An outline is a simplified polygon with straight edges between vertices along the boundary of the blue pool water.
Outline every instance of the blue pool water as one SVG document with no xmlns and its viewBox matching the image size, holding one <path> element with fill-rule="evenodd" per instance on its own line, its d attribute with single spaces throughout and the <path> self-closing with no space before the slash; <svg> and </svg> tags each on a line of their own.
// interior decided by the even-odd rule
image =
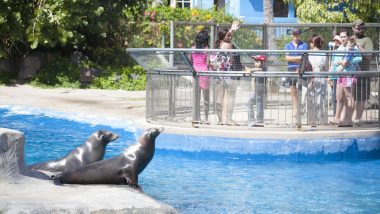
<svg viewBox="0 0 380 214">
<path fill-rule="evenodd" d="M 337 213 L 380 213 L 380 159 L 372 159 L 357 161 L 323 161 L 319 159 L 312 161 L 290 161 L 277 159 L 271 160 L 259 160 L 247 154 L 214 152 L 206 150 L 202 151 L 191 149 L 185 152 L 171 146 L 165 147 L 165 139 L 177 137 L 179 143 L 183 137 L 165 134 L 165 131 L 157 140 L 157 146 L 156 153 L 152 161 L 138 178 L 146 194 L 160 201 L 170 204 L 182 213 Z M 102 129 L 110 130 L 120 135 L 120 139 L 107 145 L 106 158 L 119 154 L 129 145 L 134 143 L 139 131 L 133 125 L 127 122 L 109 118 L 85 117 L 81 115 L 66 115 L 52 112 L 44 113 L 37 109 L 28 109 L 10 106 L 0 108 L 0 127 L 15 129 L 24 132 L 26 140 L 25 150 L 26 162 L 29 164 L 61 157 L 85 141 L 90 134 L 97 130 Z M 199 141 L 210 141 L 210 138 L 186 136 L 186 142 L 195 143 Z"/>
</svg>

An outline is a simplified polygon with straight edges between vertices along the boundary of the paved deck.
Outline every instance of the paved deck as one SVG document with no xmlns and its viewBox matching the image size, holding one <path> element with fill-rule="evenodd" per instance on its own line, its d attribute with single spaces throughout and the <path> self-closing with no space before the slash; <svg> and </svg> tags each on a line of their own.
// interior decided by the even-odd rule
<svg viewBox="0 0 380 214">
<path fill-rule="evenodd" d="M 13 105 L 37 107 L 47 109 L 71 113 L 78 113 L 97 116 L 107 116 L 132 121 L 140 128 L 145 128 L 153 126 L 165 126 L 165 133 L 193 135 L 221 136 L 228 137 L 251 138 L 277 138 L 281 139 L 288 138 L 333 137 L 376 135 L 380 135 L 380 130 L 378 126 L 374 125 L 363 125 L 359 127 L 343 128 L 339 128 L 336 126 L 321 126 L 316 128 L 304 127 L 300 129 L 294 128 L 256 127 L 239 126 L 201 125 L 197 128 L 192 127 L 190 123 L 182 124 L 173 122 L 157 123 L 152 124 L 145 120 L 145 91 L 102 90 L 96 89 L 46 89 L 36 88 L 26 85 L 17 85 L 15 86 L 0 86 L 0 105 Z"/>
</svg>

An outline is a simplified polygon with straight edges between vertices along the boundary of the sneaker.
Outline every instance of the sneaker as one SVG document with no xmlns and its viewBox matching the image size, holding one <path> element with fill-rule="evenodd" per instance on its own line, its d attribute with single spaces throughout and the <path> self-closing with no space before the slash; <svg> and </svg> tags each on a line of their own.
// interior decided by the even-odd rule
<svg viewBox="0 0 380 214">
<path fill-rule="evenodd" d="M 239 126 L 239 125 L 236 121 L 232 120 L 228 120 L 230 121 L 227 121 L 226 125 L 231 126 Z"/>
<path fill-rule="evenodd" d="M 354 121 L 353 119 L 353 124 L 356 126 L 361 126 L 361 121 L 359 119 L 355 119 Z"/>
</svg>

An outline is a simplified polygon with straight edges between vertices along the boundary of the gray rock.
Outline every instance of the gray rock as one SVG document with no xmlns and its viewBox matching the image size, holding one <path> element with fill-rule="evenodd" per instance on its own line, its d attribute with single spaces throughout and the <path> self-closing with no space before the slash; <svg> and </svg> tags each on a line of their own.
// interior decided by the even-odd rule
<svg viewBox="0 0 380 214">
<path fill-rule="evenodd" d="M 17 180 L 21 175 L 25 174 L 26 170 L 24 159 L 24 135 L 20 132 L 13 130 L 0 128 L 0 180 Z"/>
<path fill-rule="evenodd" d="M 47 176 L 40 172 L 30 170 L 26 165 L 24 159 L 24 142 L 25 142 L 23 133 L 15 130 L 0 128 L 0 180 L 5 180 L 9 182 L 17 182 L 21 177 L 26 176 L 33 177 L 43 179 L 49 179 Z"/>
<path fill-rule="evenodd" d="M 81 66 L 81 62 L 89 59 L 88 58 L 88 57 L 82 53 L 78 51 L 75 51 L 75 53 L 74 51 L 70 57 L 70 62 L 75 65 L 80 66 Z"/>
<path fill-rule="evenodd" d="M 9 59 L 1 59 L 0 62 L 0 73 L 10 73 L 17 72 L 17 67 L 15 62 Z"/>
<path fill-rule="evenodd" d="M 7 136 L 5 135 L 0 135 L 0 154 L 3 153 L 7 152 L 9 148 L 7 140 Z"/>
<path fill-rule="evenodd" d="M 21 80 L 27 80 L 32 78 L 36 75 L 37 71 L 41 69 L 41 68 L 44 63 L 44 55 L 40 53 L 34 53 L 27 56 L 23 59 L 22 60 L 19 66 L 18 78 Z"/>
<path fill-rule="evenodd" d="M 95 77 L 97 77 L 101 74 L 101 70 L 94 68 L 82 68 L 80 71 L 80 75 L 79 79 L 80 83 L 86 83 L 84 84 L 92 83 L 94 81 Z"/>
</svg>

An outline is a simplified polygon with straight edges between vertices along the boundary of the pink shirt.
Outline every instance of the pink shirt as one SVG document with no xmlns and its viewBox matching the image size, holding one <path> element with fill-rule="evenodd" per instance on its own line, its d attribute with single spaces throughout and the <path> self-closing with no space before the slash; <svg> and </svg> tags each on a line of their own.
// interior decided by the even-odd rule
<svg viewBox="0 0 380 214">
<path fill-rule="evenodd" d="M 196 53 L 192 53 L 192 60 L 195 71 L 208 71 L 207 60 L 207 55 L 206 53 L 202 53 L 198 52 Z M 201 89 L 208 89 L 210 85 L 210 80 L 209 76 L 200 76 L 199 79 L 199 85 Z"/>
</svg>

